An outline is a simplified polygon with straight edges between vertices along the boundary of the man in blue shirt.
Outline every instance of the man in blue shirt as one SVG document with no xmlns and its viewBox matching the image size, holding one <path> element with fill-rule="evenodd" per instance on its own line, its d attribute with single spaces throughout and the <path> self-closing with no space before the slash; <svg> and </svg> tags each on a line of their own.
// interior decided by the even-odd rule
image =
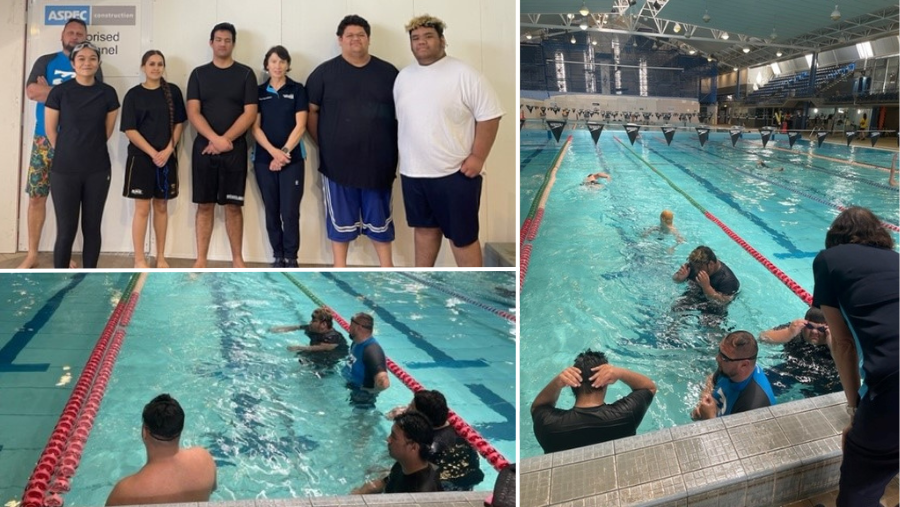
<svg viewBox="0 0 900 507">
<path fill-rule="evenodd" d="M 44 105 L 51 88 L 76 77 L 69 58 L 70 52 L 76 45 L 86 41 L 87 35 L 86 22 L 77 18 L 71 18 L 65 24 L 61 36 L 62 50 L 56 53 L 43 55 L 37 59 L 27 80 L 25 92 L 29 99 L 37 102 L 35 111 L 36 121 L 26 186 L 29 202 L 27 217 L 28 225 L 28 252 L 18 269 L 37 268 L 39 244 L 46 215 L 46 202 L 50 191 L 49 171 L 53 153 L 44 129 Z M 98 69 L 96 79 L 102 82 L 102 71 Z"/>
<path fill-rule="evenodd" d="M 709 419 L 773 405 L 776 403 L 770 384 L 762 370 L 756 363 L 758 351 L 758 345 L 752 334 L 746 331 L 736 331 L 727 335 L 720 344 L 716 359 L 719 368 L 713 375 L 709 376 L 699 402 L 691 415 L 692 419 Z"/>
<path fill-rule="evenodd" d="M 356 406 L 366 408 L 373 407 L 378 393 L 388 388 L 390 384 L 386 364 L 386 360 L 383 350 L 373 335 L 374 322 L 371 315 L 364 313 L 358 313 L 351 318 L 349 332 L 352 341 L 349 360 L 344 368 L 343 375 L 347 381 L 347 385 L 351 390 L 351 402 Z"/>
</svg>

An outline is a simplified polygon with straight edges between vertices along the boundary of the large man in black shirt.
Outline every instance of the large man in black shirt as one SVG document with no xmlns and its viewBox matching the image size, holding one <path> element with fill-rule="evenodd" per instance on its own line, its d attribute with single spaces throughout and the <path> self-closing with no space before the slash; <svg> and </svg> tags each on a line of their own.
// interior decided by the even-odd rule
<svg viewBox="0 0 900 507">
<path fill-rule="evenodd" d="M 574 365 L 566 368 L 549 383 L 536 397 L 531 407 L 535 436 L 545 452 L 557 452 L 634 435 L 652 401 L 656 391 L 656 384 L 644 375 L 622 368 L 610 365 L 604 354 L 589 349 L 576 357 Z M 605 404 L 606 387 L 620 380 L 633 389 L 630 394 L 612 404 Z M 554 408 L 560 393 L 565 386 L 571 387 L 576 399 L 574 407 L 567 410 Z"/>
<path fill-rule="evenodd" d="M 306 358 L 320 366 L 333 367 L 342 359 L 346 357 L 349 351 L 346 339 L 341 333 L 333 328 L 333 316 L 327 307 L 321 307 L 313 310 L 309 324 L 273 327 L 270 331 L 278 333 L 303 330 L 310 339 L 309 345 L 297 345 L 287 346 L 288 350 L 297 353 L 302 363 Z"/>
<path fill-rule="evenodd" d="M 362 233 L 371 239 L 382 267 L 392 267 L 391 244 L 395 238 L 391 206 L 391 192 L 398 162 L 397 123 L 392 89 L 398 72 L 393 65 L 369 54 L 370 25 L 362 17 L 351 15 L 345 17 L 338 26 L 337 35 L 342 54 L 319 65 L 309 77 L 306 84 L 309 98 L 308 132 L 319 147 L 320 172 L 323 176 L 323 192 L 326 208 L 326 230 L 332 246 L 335 267 L 345 267 L 350 243 Z"/>
<path fill-rule="evenodd" d="M 688 262 L 682 265 L 673 276 L 673 281 L 681 283 L 689 280 L 691 288 L 685 296 L 689 299 L 695 299 L 699 298 L 716 304 L 721 307 L 731 302 L 739 290 L 740 284 L 733 272 L 722 262 L 718 260 L 714 252 L 708 246 L 697 246 L 688 257 Z M 693 293 L 697 288 L 702 291 L 702 295 Z M 706 309 L 707 305 L 700 304 L 700 309 Z"/>
<path fill-rule="evenodd" d="M 198 134 L 194 141 L 192 155 L 193 202 L 198 204 L 196 217 L 197 259 L 193 268 L 205 268 L 212 234 L 215 204 L 225 207 L 226 230 L 231 250 L 233 267 L 245 268 L 242 255 L 243 206 L 247 174 L 247 145 L 244 135 L 256 119 L 258 94 L 256 76 L 251 68 L 233 60 L 232 54 L 236 40 L 236 29 L 231 23 L 219 23 L 211 31 L 209 44 L 213 51 L 213 61 L 192 70 L 189 80 L 187 95 L 187 110 L 188 118 Z"/>
</svg>

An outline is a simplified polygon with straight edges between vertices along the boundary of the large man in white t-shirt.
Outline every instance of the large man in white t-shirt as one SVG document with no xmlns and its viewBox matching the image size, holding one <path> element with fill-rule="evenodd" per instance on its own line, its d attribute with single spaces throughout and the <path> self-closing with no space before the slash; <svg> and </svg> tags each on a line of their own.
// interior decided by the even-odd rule
<svg viewBox="0 0 900 507">
<path fill-rule="evenodd" d="M 481 267 L 482 263 L 478 217 L 484 163 L 494 142 L 503 112 L 496 94 L 482 74 L 461 61 L 446 55 L 445 24 L 439 19 L 426 14 L 412 19 L 407 25 L 412 52 L 417 61 L 401 70 L 394 84 L 394 96 L 398 121 L 398 139 L 402 187 L 408 225 L 414 229 L 416 267 L 434 266 L 444 235 L 449 239 L 456 263 L 461 267 Z"/>
</svg>

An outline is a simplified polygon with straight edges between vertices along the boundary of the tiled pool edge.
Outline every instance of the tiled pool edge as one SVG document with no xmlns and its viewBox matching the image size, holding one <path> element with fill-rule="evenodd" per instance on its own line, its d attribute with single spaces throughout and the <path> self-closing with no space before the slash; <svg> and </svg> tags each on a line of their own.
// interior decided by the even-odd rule
<svg viewBox="0 0 900 507">
<path fill-rule="evenodd" d="M 602 444 L 520 460 L 520 505 L 524 507 L 561 506 L 568 507 L 650 505 L 655 506 L 782 505 L 836 489 L 841 461 L 840 434 L 849 420 L 844 408 L 846 402 L 842 391 L 823 396 L 796 401 L 726 417 L 657 431 Z"/>
</svg>

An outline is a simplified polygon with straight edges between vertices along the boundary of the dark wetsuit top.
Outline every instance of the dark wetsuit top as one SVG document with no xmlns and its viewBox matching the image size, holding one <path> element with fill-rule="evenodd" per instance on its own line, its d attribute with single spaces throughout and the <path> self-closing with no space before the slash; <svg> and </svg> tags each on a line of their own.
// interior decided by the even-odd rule
<svg viewBox="0 0 900 507">
<path fill-rule="evenodd" d="M 824 345 L 814 345 L 806 342 L 800 335 L 783 344 L 783 362 L 765 371 L 776 397 L 788 392 L 793 385 L 800 384 L 800 391 L 807 397 L 822 395 L 842 390 L 839 377 L 829 348 Z M 790 322 L 773 328 L 779 330 L 789 328 Z"/>
<path fill-rule="evenodd" d="M 478 453 L 466 440 L 459 436 L 453 427 L 448 425 L 435 431 L 434 436 L 434 451 L 430 461 L 438 468 L 440 480 L 444 490 L 472 490 L 474 486 L 482 482 L 485 474 L 480 469 Z"/>
<path fill-rule="evenodd" d="M 298 356 L 302 356 L 301 362 L 307 359 L 318 366 L 329 367 L 333 367 L 341 360 L 347 356 L 349 349 L 346 340 L 342 334 L 335 329 L 331 329 L 324 333 L 318 333 L 307 330 L 306 334 L 310 339 L 310 346 L 325 344 L 334 344 L 338 345 L 334 349 L 326 351 L 302 351 L 298 352 Z"/>
<path fill-rule="evenodd" d="M 558 409 L 548 405 L 536 407 L 532 415 L 535 436 L 545 453 L 556 452 L 596 444 L 634 435 L 655 395 L 647 389 L 638 389 L 612 404 L 605 404 L 597 407 L 583 408 L 574 407 L 568 410 Z"/>
<path fill-rule="evenodd" d="M 404 475 L 400 463 L 395 463 L 391 469 L 390 473 L 386 479 L 386 485 L 384 493 L 405 493 L 428 492 L 443 492 L 436 467 L 431 464 L 419 471 L 409 475 Z"/>
<path fill-rule="evenodd" d="M 775 399 L 768 381 L 758 364 L 751 375 L 743 381 L 738 383 L 733 382 L 718 371 L 714 374 L 713 381 L 714 385 L 712 395 L 716 402 L 717 408 L 717 416 L 722 416 L 770 406 L 775 404 Z"/>
<path fill-rule="evenodd" d="M 692 267 L 687 278 L 688 287 L 675 306 L 679 310 L 686 310 L 695 309 L 712 313 L 723 313 L 726 306 L 715 301 L 709 301 L 696 281 L 696 273 Z M 736 295 L 740 287 L 739 281 L 727 265 L 720 261 L 720 269 L 710 276 L 710 284 L 712 288 L 721 294 L 728 296 Z"/>
</svg>

